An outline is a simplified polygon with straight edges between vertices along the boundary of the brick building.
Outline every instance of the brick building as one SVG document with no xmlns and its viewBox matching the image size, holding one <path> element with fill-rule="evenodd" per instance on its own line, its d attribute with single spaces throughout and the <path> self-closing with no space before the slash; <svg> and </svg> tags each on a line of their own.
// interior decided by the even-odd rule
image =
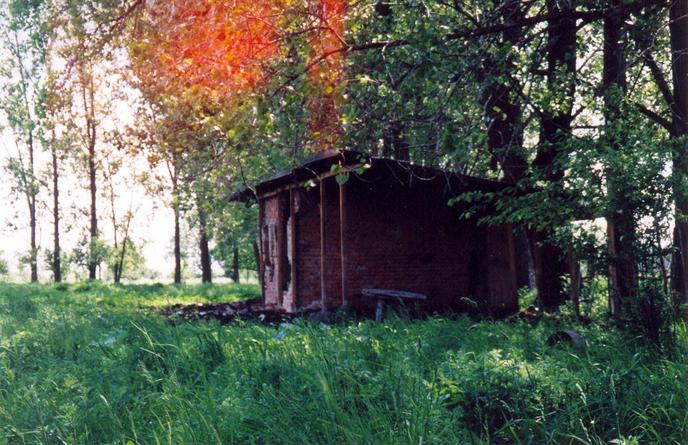
<svg viewBox="0 0 688 445">
<path fill-rule="evenodd" d="M 321 154 L 287 173 L 276 176 L 257 185 L 254 192 L 241 192 L 235 199 L 257 198 L 259 204 L 261 269 L 264 303 L 288 311 L 326 307 L 333 310 L 343 304 L 357 308 L 372 304 L 360 295 L 363 288 L 381 288 L 421 293 L 428 297 L 422 304 L 429 310 L 461 309 L 463 297 L 476 301 L 483 311 L 496 315 L 514 312 L 518 308 L 513 232 L 509 225 L 491 226 L 478 225 L 475 219 L 461 218 L 462 209 L 457 205 L 448 207 L 448 200 L 465 191 L 494 191 L 502 187 L 499 183 L 395 160 L 365 156 L 353 151 L 338 151 Z"/>
</svg>

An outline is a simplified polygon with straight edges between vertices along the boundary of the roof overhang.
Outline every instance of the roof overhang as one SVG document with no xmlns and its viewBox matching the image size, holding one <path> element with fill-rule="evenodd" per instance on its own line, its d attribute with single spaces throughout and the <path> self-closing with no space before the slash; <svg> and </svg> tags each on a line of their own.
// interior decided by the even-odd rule
<svg viewBox="0 0 688 445">
<path fill-rule="evenodd" d="M 447 190 L 456 195 L 466 191 L 475 191 L 496 192 L 504 189 L 506 183 L 479 178 L 441 169 L 417 165 L 409 162 L 380 157 L 376 157 L 351 150 L 338 150 L 319 153 L 312 156 L 303 163 L 295 167 L 290 171 L 282 172 L 257 184 L 254 189 L 248 189 L 234 193 L 229 200 L 250 203 L 283 190 L 302 186 L 308 181 L 319 180 L 349 172 L 359 172 L 363 175 L 383 174 L 397 181 L 403 186 L 412 187 L 416 184 L 432 181 L 444 180 Z"/>
</svg>

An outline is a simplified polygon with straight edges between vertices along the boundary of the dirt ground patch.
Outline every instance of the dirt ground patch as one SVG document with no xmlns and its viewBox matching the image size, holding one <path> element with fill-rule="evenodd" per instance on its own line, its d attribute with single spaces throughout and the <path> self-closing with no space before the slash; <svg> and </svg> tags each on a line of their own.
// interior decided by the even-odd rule
<svg viewBox="0 0 688 445">
<path fill-rule="evenodd" d="M 167 317 L 170 322 L 176 322 L 180 320 L 216 320 L 223 324 L 228 324 L 240 320 L 258 322 L 268 325 L 274 325 L 297 318 L 308 317 L 315 315 L 316 311 L 305 312 L 290 314 L 278 309 L 265 306 L 260 299 L 256 299 L 227 303 L 201 304 L 177 304 L 166 307 L 160 310 L 161 314 Z"/>
</svg>

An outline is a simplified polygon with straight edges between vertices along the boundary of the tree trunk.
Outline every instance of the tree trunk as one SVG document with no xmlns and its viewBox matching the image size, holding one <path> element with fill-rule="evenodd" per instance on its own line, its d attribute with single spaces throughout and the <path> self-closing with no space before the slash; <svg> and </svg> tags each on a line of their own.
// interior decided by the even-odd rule
<svg viewBox="0 0 688 445">
<path fill-rule="evenodd" d="M 97 193 L 96 178 L 95 155 L 95 147 L 89 143 L 88 156 L 89 179 L 90 201 L 90 231 L 91 249 L 98 237 L 96 197 Z M 88 263 L 89 275 L 89 280 L 96 280 L 96 274 L 97 262 L 92 259 Z"/>
<path fill-rule="evenodd" d="M 119 254 L 119 257 L 117 261 L 115 279 L 115 284 L 120 284 L 122 279 L 124 262 L 126 253 L 127 239 L 126 235 L 122 241 L 121 250 Z"/>
<path fill-rule="evenodd" d="M 574 313 L 577 319 L 581 319 L 580 306 L 580 300 L 582 285 L 582 278 L 580 264 L 571 252 L 568 257 L 571 287 L 571 300 Z"/>
<path fill-rule="evenodd" d="M 119 255 L 116 262 L 115 273 L 115 284 L 120 284 L 121 280 L 123 276 L 123 272 L 126 254 L 126 251 L 129 239 L 129 232 L 133 215 L 131 208 L 130 208 L 126 215 L 126 221 L 124 226 L 124 230 L 121 243 L 121 250 L 119 251 Z M 114 216 L 114 209 L 113 214 Z"/>
<path fill-rule="evenodd" d="M 199 229 L 200 240 L 199 241 L 202 278 L 202 283 L 212 283 L 211 258 L 209 248 L 209 242 L 207 234 L 207 224 L 205 212 L 200 204 L 198 207 Z"/>
<path fill-rule="evenodd" d="M 24 191 L 26 196 L 29 213 L 30 239 L 30 255 L 29 259 L 30 265 L 30 279 L 32 283 L 38 282 L 37 252 L 36 233 L 37 224 L 36 219 L 36 208 L 37 182 L 35 179 L 34 154 L 34 136 L 30 126 L 28 130 L 27 139 L 27 146 L 29 158 L 28 173 L 28 179 L 26 172 L 23 173 L 24 177 Z M 23 69 L 24 62 L 20 52 L 17 50 L 16 54 L 21 82 L 21 91 L 28 120 L 32 124 L 31 109 L 29 103 L 27 80 Z M 15 32 L 15 42 L 17 42 Z"/>
<path fill-rule="evenodd" d="M 117 218 L 115 204 L 115 193 L 113 181 L 114 171 L 107 155 L 105 157 L 106 163 L 103 170 L 105 174 L 105 178 L 109 196 L 110 208 L 110 217 L 112 226 L 114 246 L 114 251 L 117 255 L 113 268 L 113 278 L 114 284 L 119 284 L 121 279 L 121 272 L 122 262 L 119 261 L 119 243 Z"/>
<path fill-rule="evenodd" d="M 523 227 L 518 227 L 513 230 L 514 240 L 514 249 L 516 257 L 516 284 L 518 288 L 533 288 L 535 284 L 534 279 L 534 273 L 527 232 Z"/>
<path fill-rule="evenodd" d="M 82 68 L 81 77 L 85 119 L 86 119 L 86 128 L 88 159 L 88 165 L 90 200 L 90 253 L 93 254 L 92 249 L 98 237 L 97 211 L 96 202 L 97 198 L 96 167 L 96 155 L 95 151 L 96 141 L 96 133 L 94 89 L 93 76 L 92 72 L 84 73 Z M 95 280 L 98 265 L 98 261 L 91 257 L 88 264 L 89 276 L 89 280 Z"/>
<path fill-rule="evenodd" d="M 181 284 L 182 278 L 181 244 L 180 223 L 179 183 L 178 169 L 179 155 L 176 150 L 171 150 L 171 159 L 166 160 L 166 165 L 172 186 L 172 208 L 174 216 L 174 284 Z"/>
<path fill-rule="evenodd" d="M 545 180 L 558 184 L 563 178 L 562 162 L 564 145 L 571 133 L 573 102 L 575 91 L 577 35 L 576 20 L 566 17 L 568 13 L 575 11 L 576 1 L 547 0 L 548 14 L 565 16 L 561 18 L 549 20 L 547 31 L 547 58 L 546 78 L 552 105 L 547 106 L 541 116 L 540 140 L 537 155 L 533 163 Z M 541 307 L 553 310 L 565 302 L 566 296 L 562 280 L 568 269 L 565 252 L 553 241 L 554 231 L 552 227 L 530 233 L 531 245 L 536 272 L 535 277 L 538 290 L 538 300 Z"/>
<path fill-rule="evenodd" d="M 672 262 L 672 290 L 677 300 L 683 303 L 688 302 L 688 149 L 684 140 L 680 145 L 674 147 L 673 158 L 673 169 L 675 181 L 675 224 L 673 245 L 674 251 Z M 688 136 L 688 0 L 674 0 L 670 8 L 670 24 L 674 104 L 673 105 L 673 137 L 678 138 Z"/>
<path fill-rule="evenodd" d="M 554 310 L 565 301 L 565 294 L 563 285 L 562 276 L 568 271 L 565 262 L 562 257 L 563 253 L 562 249 L 551 241 L 552 232 L 548 230 L 534 230 L 529 233 L 529 241 L 534 267 L 535 283 L 537 291 L 537 295 L 538 305 L 547 310 Z"/>
<path fill-rule="evenodd" d="M 36 214 L 36 182 L 34 179 L 34 155 L 33 136 L 32 132 L 29 132 L 29 168 L 30 178 L 29 205 L 30 227 L 30 242 L 31 246 L 30 259 L 31 282 L 34 283 L 38 281 L 37 253 L 37 248 L 36 231 L 37 227 Z"/>
<path fill-rule="evenodd" d="M 562 144 L 567 140 L 571 133 L 573 103 L 576 87 L 576 54 L 577 46 L 576 39 L 577 35 L 576 20 L 568 18 L 559 18 L 548 21 L 547 65 L 546 72 L 548 90 L 552 96 L 551 100 L 552 104 L 546 107 L 541 118 L 540 141 L 538 152 L 534 164 L 543 170 L 544 177 L 551 181 L 560 181 L 563 177 L 563 172 L 561 167 L 556 161 L 562 157 Z M 565 16 L 575 11 L 575 1 L 547 0 L 548 14 Z"/>
<path fill-rule="evenodd" d="M 59 226 L 60 221 L 59 206 L 59 176 L 57 152 L 55 145 L 55 140 L 54 129 L 53 129 L 51 149 L 52 165 L 53 199 L 53 249 L 52 268 L 54 282 L 62 282 L 61 259 L 60 235 Z"/>
<path fill-rule="evenodd" d="M 178 202 L 173 204 L 174 218 L 174 284 L 181 284 L 181 251 L 180 228 L 180 214 Z"/>
<path fill-rule="evenodd" d="M 634 297 L 637 292 L 638 280 L 637 262 L 635 253 L 636 235 L 632 204 L 633 200 L 632 191 L 626 189 L 623 180 L 616 180 L 617 172 L 610 171 L 607 185 L 610 205 L 610 213 L 607 220 L 609 262 L 609 311 L 614 316 L 619 316 L 624 302 Z M 625 13 L 608 16 L 604 21 L 603 88 L 605 103 L 604 117 L 610 133 L 614 133 L 614 122 L 620 118 L 621 114 L 616 93 L 626 91 L 626 57 L 624 47 Z M 616 150 L 620 148 L 619 138 L 615 136 L 612 149 Z M 622 6 L 622 0 L 611 0 L 611 7 Z"/>
<path fill-rule="evenodd" d="M 121 277 L 120 270 L 120 266 L 119 259 L 115 262 L 114 268 L 114 272 L 113 283 L 116 285 L 120 284 Z"/>
<path fill-rule="evenodd" d="M 234 243 L 233 247 L 233 251 L 232 274 L 232 279 L 235 283 L 239 283 L 240 277 L 240 266 L 239 251 L 238 247 L 236 243 Z"/>
<path fill-rule="evenodd" d="M 37 255 L 38 257 L 37 246 L 36 231 L 37 227 L 36 214 L 36 197 L 34 192 L 31 192 L 31 195 L 29 199 L 30 231 L 30 242 L 31 246 L 30 259 L 30 264 L 31 282 L 33 283 L 38 282 L 38 278 Z M 33 179 L 33 147 L 31 148 L 31 175 Z M 32 188 L 33 186 L 33 180 L 32 181 Z"/>
<path fill-rule="evenodd" d="M 528 163 L 523 152 L 523 129 L 521 102 L 516 97 L 510 86 L 499 80 L 514 69 L 514 62 L 510 60 L 496 60 L 488 55 L 479 73 L 482 85 L 479 100 L 487 122 L 487 141 L 488 149 L 492 157 L 501 168 L 506 182 L 515 186 L 527 174 Z M 518 285 L 529 285 L 529 267 L 536 264 L 532 260 L 525 230 L 517 229 L 515 233 L 516 239 L 516 254 L 519 259 L 518 264 L 523 266 L 518 271 Z M 519 1 L 504 0 L 500 6 L 505 24 L 518 22 L 523 16 Z M 518 45 L 522 38 L 522 32 L 520 26 L 506 29 L 502 37 L 505 42 L 512 46 Z"/>
</svg>

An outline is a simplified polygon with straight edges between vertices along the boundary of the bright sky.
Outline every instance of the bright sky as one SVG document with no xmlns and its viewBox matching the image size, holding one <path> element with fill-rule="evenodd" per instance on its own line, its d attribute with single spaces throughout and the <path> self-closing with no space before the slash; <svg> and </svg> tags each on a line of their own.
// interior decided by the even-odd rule
<svg viewBox="0 0 688 445">
<path fill-rule="evenodd" d="M 173 269 L 172 243 L 173 233 L 173 215 L 171 210 L 165 206 L 165 199 L 148 196 L 142 187 L 130 182 L 126 185 L 120 184 L 118 188 L 120 198 L 116 208 L 120 216 L 129 208 L 130 199 L 133 207 L 136 211 L 131 230 L 134 240 L 143 247 L 142 252 L 146 260 L 147 267 L 158 274 L 161 281 L 170 281 Z M 7 130 L 0 135 L 0 253 L 8 262 L 12 280 L 27 279 L 28 270 L 20 271 L 18 259 L 29 250 L 28 210 L 25 201 L 14 196 L 11 191 L 12 179 L 4 168 L 9 157 L 17 153 L 13 135 Z M 74 248 L 79 237 L 88 228 L 89 218 L 87 214 L 79 211 L 89 208 L 88 184 L 86 179 L 78 177 L 69 165 L 63 165 L 61 173 L 62 239 L 63 252 Z M 45 188 L 40 195 L 37 236 L 40 251 L 53 246 L 52 226 L 52 195 Z M 109 203 L 102 195 L 98 200 L 99 226 L 107 240 L 112 240 Z M 189 266 L 195 267 L 195 234 L 190 232 L 187 227 L 182 226 L 190 259 Z M 39 258 L 40 280 L 48 280 L 50 275 L 42 254 Z M 38 153 L 37 162 L 41 169 L 47 168 L 49 160 L 47 153 Z M 133 167 L 139 171 L 150 168 L 145 159 L 138 159 Z M 120 109 L 117 114 L 122 118 L 126 112 Z M 104 188 L 100 183 L 102 193 Z"/>
<path fill-rule="evenodd" d="M 9 156 L 17 152 L 12 135 L 5 131 L 0 139 L 0 162 L 3 170 L 0 170 L 0 225 L 0 249 L 4 257 L 9 263 L 13 278 L 20 279 L 18 259 L 27 252 L 29 245 L 28 213 L 25 202 L 14 197 L 11 192 L 12 180 L 4 169 Z M 172 270 L 170 252 L 173 227 L 170 210 L 163 206 L 157 208 L 153 206 L 153 202 L 142 190 L 133 188 L 130 195 L 134 203 L 133 207 L 139 209 L 132 224 L 134 239 L 145 242 L 143 251 L 149 268 L 159 273 L 161 278 L 167 278 Z M 63 217 L 63 249 L 69 251 L 74 247 L 79 236 L 88 226 L 89 221 L 87 215 L 76 216 L 77 207 L 86 208 L 89 202 L 87 183 L 82 179 L 77 178 L 67 165 L 62 168 L 61 192 Z M 44 190 L 40 197 L 43 202 L 39 207 L 37 238 L 40 249 L 52 248 L 52 232 L 51 195 Z M 100 227 L 108 239 L 112 236 L 109 222 L 105 217 L 108 210 L 105 199 L 101 199 L 99 203 L 101 212 Z M 41 279 L 49 279 L 49 272 L 41 266 Z M 118 211 L 122 213 L 128 208 L 128 204 L 120 203 Z M 40 165 L 47 161 L 45 154 L 41 153 L 38 158 Z M 147 168 L 146 166 L 139 162 L 136 167 Z M 129 195 L 124 200 L 128 202 Z"/>
<path fill-rule="evenodd" d="M 126 162 L 115 183 L 117 197 L 115 208 L 119 218 L 131 208 L 135 214 L 130 230 L 130 236 L 141 249 L 148 269 L 157 274 L 156 280 L 171 281 L 174 267 L 172 250 L 173 230 L 173 213 L 166 205 L 168 197 L 162 196 L 151 197 L 133 178 L 135 173 L 151 169 L 143 155 L 135 159 L 123 158 Z M 11 280 L 24 280 L 28 278 L 28 270 L 20 270 L 19 259 L 29 251 L 30 236 L 27 205 L 24 199 L 12 194 L 13 178 L 5 169 L 8 159 L 17 155 L 17 146 L 11 130 L 7 128 L 6 118 L 0 113 L 0 256 L 8 262 Z M 120 129 L 127 125 L 134 125 L 134 112 L 139 95 L 112 70 L 113 65 L 95 67 L 97 89 L 96 98 L 99 124 L 96 151 L 101 155 L 108 148 L 105 144 L 103 135 L 106 131 Z M 73 163 L 63 163 L 61 167 L 60 194 L 62 216 L 61 227 L 61 247 L 64 252 L 70 252 L 89 227 L 89 204 L 88 181 L 84 174 L 76 171 Z M 39 250 L 39 279 L 50 280 L 51 273 L 45 259 L 44 251 L 53 247 L 52 191 L 51 186 L 42 188 L 38 198 L 37 239 Z M 109 199 L 102 193 L 106 191 L 104 181 L 100 177 L 98 202 L 99 228 L 104 239 L 111 243 L 113 235 Z M 188 258 L 187 263 L 190 270 L 196 272 L 197 266 L 196 232 L 182 222 L 182 248 Z M 36 150 L 36 174 L 50 184 L 50 156 L 39 145 Z M 124 53 L 118 53 L 111 64 L 125 66 L 126 62 Z M 52 61 L 56 70 L 64 69 L 64 62 L 57 58 Z M 213 264 L 215 276 L 222 274 L 218 264 Z M 123 156 L 113 149 L 114 157 Z M 75 119 L 77 127 L 84 124 Z M 0 55 L 5 55 L 0 45 Z M 165 178 L 167 172 L 160 172 Z M 82 149 L 77 145 L 74 150 Z"/>
</svg>

